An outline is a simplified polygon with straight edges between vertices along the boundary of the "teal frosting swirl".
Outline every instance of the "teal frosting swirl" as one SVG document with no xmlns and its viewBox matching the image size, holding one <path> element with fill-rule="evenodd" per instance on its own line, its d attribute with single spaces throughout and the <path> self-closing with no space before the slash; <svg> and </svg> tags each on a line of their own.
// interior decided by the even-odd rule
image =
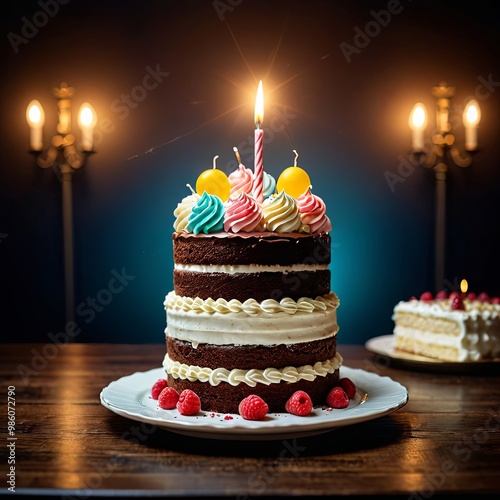
<svg viewBox="0 0 500 500">
<path fill-rule="evenodd" d="M 190 231 L 196 235 L 202 233 L 206 234 L 221 231 L 223 230 L 224 218 L 224 206 L 222 200 L 217 196 L 207 194 L 205 191 L 202 196 L 194 206 L 193 206 L 191 215 L 189 217 L 187 230 Z"/>
<path fill-rule="evenodd" d="M 263 179 L 263 194 L 264 198 L 268 198 L 270 196 L 275 193 L 276 186 L 276 182 L 274 178 L 269 174 L 266 172 L 264 172 Z"/>
</svg>

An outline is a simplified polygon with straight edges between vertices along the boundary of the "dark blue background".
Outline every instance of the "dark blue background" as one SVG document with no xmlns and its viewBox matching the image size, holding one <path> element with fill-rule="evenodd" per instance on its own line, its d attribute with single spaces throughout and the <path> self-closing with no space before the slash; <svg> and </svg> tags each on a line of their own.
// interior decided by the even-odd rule
<svg viewBox="0 0 500 500">
<path fill-rule="evenodd" d="M 135 278 L 86 324 L 87 316 L 76 316 L 81 330 L 78 342 L 162 342 L 165 325 L 164 297 L 172 287 L 171 238 L 174 208 L 200 173 L 211 166 L 213 156 L 220 155 L 218 166 L 229 174 L 235 167 L 233 146 L 250 149 L 253 132 L 253 106 L 258 80 L 263 79 L 266 98 L 264 168 L 276 177 L 293 162 L 293 148 L 300 152 L 299 164 L 310 174 L 314 192 L 325 200 L 332 223 L 332 288 L 341 298 L 339 317 L 342 343 L 362 343 L 371 337 L 392 332 L 391 312 L 396 301 L 434 289 L 434 180 L 432 172 L 418 166 L 391 189 L 385 173 L 397 173 L 402 158 L 408 158 L 411 135 L 407 119 L 415 101 L 423 101 L 432 115 L 434 107 L 431 88 L 442 80 L 457 87 L 454 115 L 462 109 L 467 97 L 481 93 L 480 148 L 468 170 L 451 165 L 448 180 L 448 206 L 446 284 L 450 288 L 465 276 L 473 291 L 500 295 L 498 256 L 500 92 L 499 22 L 486 1 L 467 2 L 460 8 L 455 2 L 403 1 L 384 27 L 369 26 L 375 36 L 347 60 L 340 44 L 361 42 L 354 37 L 373 20 L 372 10 L 379 12 L 398 2 L 328 1 L 153 1 L 105 2 L 72 0 L 63 5 L 33 36 L 13 50 L 12 33 L 21 35 L 25 17 L 29 21 L 42 9 L 40 1 L 4 2 L 1 87 L 2 153 L 0 173 L 1 340 L 46 342 L 49 334 L 65 329 L 61 213 L 61 185 L 55 172 L 38 168 L 30 155 L 25 110 L 30 99 L 40 99 L 47 115 L 45 131 L 46 144 L 55 130 L 56 108 L 50 89 L 64 81 L 76 87 L 73 111 L 77 137 L 76 114 L 82 101 L 91 101 L 100 119 L 98 130 L 111 126 L 113 131 L 96 135 L 96 152 L 74 176 L 75 274 L 77 306 L 107 287 L 114 269 Z M 148 66 L 170 74 L 148 92 L 135 108 L 124 109 L 121 98 L 143 82 Z M 242 157 L 248 168 L 253 166 L 251 150 Z M 490 80 L 489 95 L 479 86 Z M 455 134 L 463 142 L 463 128 Z"/>
</svg>

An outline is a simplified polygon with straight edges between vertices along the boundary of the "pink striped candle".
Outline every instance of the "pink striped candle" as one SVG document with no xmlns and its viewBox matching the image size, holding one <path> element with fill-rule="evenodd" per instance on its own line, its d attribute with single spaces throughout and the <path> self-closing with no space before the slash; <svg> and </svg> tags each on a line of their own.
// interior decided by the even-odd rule
<svg viewBox="0 0 500 500">
<path fill-rule="evenodd" d="M 254 135 L 254 142 L 255 146 L 254 157 L 254 176 L 253 193 L 254 197 L 258 203 L 263 203 L 264 199 L 263 192 L 263 176 L 264 172 L 263 167 L 263 140 L 264 132 L 261 128 L 264 113 L 262 82 L 260 80 L 258 88 L 255 105 L 255 121 L 256 127 Z"/>
</svg>

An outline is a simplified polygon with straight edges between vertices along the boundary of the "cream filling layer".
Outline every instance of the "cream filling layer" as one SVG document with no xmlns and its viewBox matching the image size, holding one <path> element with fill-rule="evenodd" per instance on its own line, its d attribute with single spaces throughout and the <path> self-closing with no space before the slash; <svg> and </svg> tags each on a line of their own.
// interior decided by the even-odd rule
<svg viewBox="0 0 500 500">
<path fill-rule="evenodd" d="M 500 356 L 500 338 L 498 331 L 494 332 L 486 329 L 476 329 L 459 337 L 440 333 L 430 333 L 418 329 L 396 325 L 394 329 L 394 334 L 399 337 L 425 344 L 446 348 L 451 348 L 457 351 L 457 361 L 461 362 L 466 361 L 475 361 Z"/>
<path fill-rule="evenodd" d="M 254 388 L 258 383 L 268 385 L 283 382 L 293 383 L 303 380 L 312 381 L 319 377 L 323 377 L 334 372 L 339 369 L 343 360 L 338 352 L 332 359 L 322 362 L 318 362 L 313 365 L 307 365 L 296 367 L 289 366 L 281 369 L 269 368 L 262 370 L 253 369 L 249 370 L 234 369 L 230 370 L 223 368 L 212 369 L 207 367 L 192 366 L 171 360 L 167 354 L 164 359 L 163 365 L 166 372 L 175 378 L 186 379 L 192 382 L 198 381 L 203 382 L 209 382 L 212 386 L 216 386 L 223 382 L 228 383 L 234 387 L 242 383 Z"/>
<path fill-rule="evenodd" d="M 324 339 L 336 335 L 339 329 L 337 322 L 336 310 L 338 303 L 336 296 L 332 297 L 328 293 L 327 298 L 307 299 L 312 302 L 304 302 L 302 310 L 300 305 L 300 299 L 293 311 L 268 309 L 260 303 L 257 312 L 252 309 L 243 309 L 238 306 L 233 310 L 228 309 L 229 305 L 223 305 L 224 313 L 213 308 L 209 301 L 205 301 L 209 310 L 198 308 L 171 306 L 167 299 L 166 304 L 167 327 L 165 333 L 169 336 L 176 339 L 191 342 L 194 348 L 199 344 L 206 343 L 218 345 L 272 345 L 308 342 Z M 309 307 L 316 302 L 315 306 Z"/>
<path fill-rule="evenodd" d="M 315 263 L 309 264 L 297 264 L 289 266 L 273 265 L 258 265 L 254 264 L 248 265 L 204 265 L 182 264 L 176 263 L 174 265 L 174 269 L 180 271 L 203 273 L 214 273 L 235 274 L 244 273 L 248 274 L 266 272 L 280 272 L 286 274 L 292 272 L 306 272 L 328 270 L 328 264 L 319 264 Z"/>
</svg>

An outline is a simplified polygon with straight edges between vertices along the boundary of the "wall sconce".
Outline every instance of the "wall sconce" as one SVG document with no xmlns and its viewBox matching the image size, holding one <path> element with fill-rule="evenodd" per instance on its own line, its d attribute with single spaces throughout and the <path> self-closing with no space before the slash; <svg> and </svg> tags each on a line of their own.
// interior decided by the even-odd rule
<svg viewBox="0 0 500 500">
<path fill-rule="evenodd" d="M 36 162 L 39 167 L 46 169 L 52 167 L 57 167 L 61 176 L 63 228 L 66 322 L 74 321 L 74 277 L 73 254 L 73 225 L 72 176 L 75 170 L 81 168 L 85 163 L 88 155 L 93 152 L 93 133 L 97 120 L 95 111 L 89 103 L 84 103 L 81 107 L 78 120 L 81 131 L 81 141 L 77 146 L 75 137 L 71 132 L 71 100 L 75 92 L 74 88 L 62 83 L 60 87 L 52 89 L 52 93 L 57 100 L 58 114 L 58 122 L 56 128 L 56 134 L 52 137 L 50 145 L 44 152 L 43 147 L 43 129 L 45 122 L 45 114 L 42 106 L 38 100 L 32 100 L 29 104 L 26 111 L 26 117 L 30 132 L 30 151 L 36 155 Z"/>
<path fill-rule="evenodd" d="M 427 124 L 427 113 L 423 104 L 417 103 L 410 114 L 409 125 L 412 130 L 412 154 L 417 157 L 418 163 L 427 168 L 431 168 L 435 171 L 436 188 L 435 252 L 435 285 L 436 291 L 442 288 L 444 283 L 446 220 L 446 176 L 448 169 L 449 156 L 457 166 L 464 168 L 470 166 L 472 162 L 471 153 L 477 150 L 477 129 L 480 121 L 481 113 L 477 101 L 473 99 L 469 100 L 463 113 L 462 120 L 465 131 L 464 152 L 457 146 L 455 135 L 451 132 L 460 125 L 450 123 L 450 102 L 455 93 L 455 87 L 447 86 L 444 82 L 432 88 L 432 94 L 436 99 L 436 125 L 431 136 L 431 143 L 425 143 L 424 134 Z"/>
</svg>

